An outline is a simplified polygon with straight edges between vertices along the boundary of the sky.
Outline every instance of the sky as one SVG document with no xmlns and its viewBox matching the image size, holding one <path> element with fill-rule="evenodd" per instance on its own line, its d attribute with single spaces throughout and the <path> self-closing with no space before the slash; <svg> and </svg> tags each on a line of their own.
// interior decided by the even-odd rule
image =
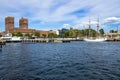
<svg viewBox="0 0 120 80">
<path fill-rule="evenodd" d="M 71 27 L 77 29 L 83 29 L 88 28 L 88 22 L 90 17 L 91 23 L 91 27 L 96 30 L 96 26 L 98 18 L 99 16 L 99 20 L 100 28 L 102 28 L 107 32 L 112 29 L 116 31 L 118 26 L 120 29 L 120 0 L 0 0 L 0 31 L 4 31 L 5 29 L 5 25 L 4 23 L 5 17 L 10 16 L 14 17 L 15 19 L 15 27 L 18 27 L 19 25 L 19 19 L 23 17 L 28 19 L 29 21 L 29 28 L 33 29 L 44 30 L 56 30 L 64 28 L 69 28 Z"/>
</svg>

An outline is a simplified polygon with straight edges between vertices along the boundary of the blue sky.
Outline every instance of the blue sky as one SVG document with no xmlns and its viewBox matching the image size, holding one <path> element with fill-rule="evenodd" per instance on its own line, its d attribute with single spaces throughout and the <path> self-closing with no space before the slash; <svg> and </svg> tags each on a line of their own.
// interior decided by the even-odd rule
<svg viewBox="0 0 120 80">
<path fill-rule="evenodd" d="M 118 25 L 120 28 L 120 4 L 119 6 L 120 0 L 93 0 L 95 1 L 91 0 L 0 0 L 0 31 L 2 30 L 3 32 L 4 28 L 4 21 L 5 17 L 10 16 L 16 17 L 15 18 L 15 26 L 18 27 L 19 25 L 19 19 L 22 17 L 28 18 L 29 22 L 29 28 L 43 30 L 52 30 L 64 28 L 69 28 L 71 27 L 79 29 L 83 29 L 88 27 L 88 21 L 90 15 L 92 27 L 95 29 L 96 29 L 96 21 L 99 15 L 100 21 L 100 27 L 104 29 L 107 33 L 110 29 L 112 29 L 116 30 Z"/>
</svg>

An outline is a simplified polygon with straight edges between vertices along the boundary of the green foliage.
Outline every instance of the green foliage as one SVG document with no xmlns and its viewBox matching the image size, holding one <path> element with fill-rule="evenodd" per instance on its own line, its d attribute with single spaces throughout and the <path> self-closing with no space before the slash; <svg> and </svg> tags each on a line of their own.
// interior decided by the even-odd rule
<svg viewBox="0 0 120 80">
<path fill-rule="evenodd" d="M 69 30 L 65 32 L 63 36 L 66 37 L 72 37 L 73 35 L 73 31 L 71 30 Z"/>
<path fill-rule="evenodd" d="M 73 37 L 83 36 L 79 34 L 82 32 L 81 31 L 76 29 L 71 29 L 69 30 L 68 30 L 64 33 L 64 37 L 68 37 L 75 38 Z"/>
<path fill-rule="evenodd" d="M 84 31 L 86 36 L 92 37 L 96 37 L 97 33 L 98 34 L 95 30 L 91 29 L 85 29 Z"/>
<path fill-rule="evenodd" d="M 110 30 L 110 33 L 115 33 L 115 31 L 114 30 Z"/>
<path fill-rule="evenodd" d="M 50 38 L 57 38 L 58 37 L 57 34 L 51 33 L 49 33 L 48 36 Z"/>
<path fill-rule="evenodd" d="M 24 35 L 20 32 L 15 33 L 17 34 L 12 34 L 18 37 L 22 37 Z"/>
<path fill-rule="evenodd" d="M 59 37 L 63 37 L 63 39 L 66 35 L 65 32 L 69 30 L 68 29 L 62 28 L 63 29 L 59 30 Z"/>
<path fill-rule="evenodd" d="M 92 29 L 88 30 L 90 29 L 81 30 L 75 29 L 71 29 L 66 31 L 62 34 L 62 37 L 71 38 L 84 37 L 86 36 L 95 37 L 97 33 L 95 30 Z M 90 32 L 90 33 L 89 34 L 89 32 Z"/>
<path fill-rule="evenodd" d="M 104 36 L 102 35 L 104 35 L 104 30 L 102 29 L 99 30 L 100 35 Z"/>
<path fill-rule="evenodd" d="M 36 32 L 35 31 L 35 36 L 38 37 L 40 37 L 40 33 Z"/>
<path fill-rule="evenodd" d="M 12 33 L 12 36 L 16 36 L 16 34 L 14 33 Z"/>
<path fill-rule="evenodd" d="M 45 38 L 46 38 L 47 35 L 46 34 L 42 34 L 42 37 Z"/>
<path fill-rule="evenodd" d="M 26 33 L 28 34 L 25 34 L 26 37 L 31 38 L 32 36 L 33 35 Z"/>
</svg>

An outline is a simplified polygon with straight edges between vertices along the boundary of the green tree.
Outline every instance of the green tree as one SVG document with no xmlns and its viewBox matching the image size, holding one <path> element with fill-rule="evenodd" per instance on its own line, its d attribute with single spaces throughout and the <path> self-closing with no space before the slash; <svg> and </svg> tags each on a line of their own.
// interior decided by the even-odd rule
<svg viewBox="0 0 120 80">
<path fill-rule="evenodd" d="M 73 30 L 68 30 L 64 33 L 64 37 L 73 37 L 73 33 L 74 35 Z"/>
<path fill-rule="evenodd" d="M 77 34 L 76 32 L 77 37 L 84 37 L 84 35 L 85 37 L 84 30 L 78 30 Z"/>
<path fill-rule="evenodd" d="M 95 30 L 91 29 L 77 30 L 79 29 L 72 29 L 64 31 L 64 33 L 62 33 L 62 37 L 65 38 L 69 38 L 67 37 L 72 38 L 74 38 L 81 37 L 81 38 L 85 36 L 92 37 L 96 37 L 97 32 Z M 89 32 L 90 30 L 90 34 Z"/>
<path fill-rule="evenodd" d="M 98 34 L 95 30 L 91 29 L 91 37 L 96 37 L 97 33 Z"/>
<path fill-rule="evenodd" d="M 65 33 L 62 33 L 60 36 L 60 37 L 65 38 L 66 37 Z"/>
<path fill-rule="evenodd" d="M 85 36 L 92 37 L 96 37 L 97 32 L 95 30 L 91 29 L 90 28 L 90 32 L 89 34 L 89 29 L 86 29 L 84 30 Z"/>
<path fill-rule="evenodd" d="M 104 29 L 100 29 L 99 31 L 100 35 L 102 35 L 103 37 L 104 33 Z"/>
<path fill-rule="evenodd" d="M 115 31 L 114 30 L 110 30 L 110 33 L 114 33 Z"/>
<path fill-rule="evenodd" d="M 35 31 L 35 36 L 38 37 L 40 37 L 40 33 L 36 32 Z"/>
<path fill-rule="evenodd" d="M 14 33 L 12 33 L 12 36 L 16 36 L 16 34 Z"/>
<path fill-rule="evenodd" d="M 65 32 L 69 30 L 68 29 L 62 28 L 63 29 L 59 30 L 59 37 L 60 37 L 64 38 L 65 36 Z"/>
<path fill-rule="evenodd" d="M 18 37 L 22 37 L 24 35 L 20 32 L 17 32 L 16 35 Z"/>
<path fill-rule="evenodd" d="M 45 38 L 46 38 L 47 35 L 46 34 L 42 34 L 42 37 Z"/>
<path fill-rule="evenodd" d="M 49 33 L 48 36 L 50 38 L 57 38 L 58 37 L 57 34 L 51 33 Z"/>
<path fill-rule="evenodd" d="M 67 31 L 63 34 L 63 37 L 67 37 L 65 38 L 69 37 L 69 30 Z"/>
<path fill-rule="evenodd" d="M 31 38 L 32 36 L 33 35 L 26 33 L 28 34 L 25 34 L 26 37 Z"/>
<path fill-rule="evenodd" d="M 68 29 L 69 37 L 74 37 L 74 33 L 73 29 L 69 30 Z"/>
</svg>

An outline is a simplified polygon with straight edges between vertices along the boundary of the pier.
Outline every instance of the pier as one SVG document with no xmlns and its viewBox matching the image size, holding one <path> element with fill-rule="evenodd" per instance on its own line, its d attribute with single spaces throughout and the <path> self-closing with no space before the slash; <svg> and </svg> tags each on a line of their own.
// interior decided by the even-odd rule
<svg viewBox="0 0 120 80">
<path fill-rule="evenodd" d="M 9 41 L 5 40 L 0 40 L 0 44 L 1 46 L 6 44 L 7 43 L 19 43 L 17 42 L 28 43 L 26 42 L 31 43 L 52 43 L 50 42 L 55 43 L 70 43 L 72 41 L 83 41 L 83 39 L 69 38 L 38 38 L 34 39 L 22 39 L 18 41 L 16 40 L 11 41 L 13 40 L 7 40 Z M 107 38 L 106 42 L 107 40 L 108 42 L 111 41 L 115 41 L 113 42 L 120 41 L 120 38 Z"/>
<path fill-rule="evenodd" d="M 120 41 L 120 38 L 110 38 L 106 40 L 109 41 L 114 41 L 115 42 Z"/>
<path fill-rule="evenodd" d="M 116 33 L 108 33 L 104 35 L 107 36 L 107 41 L 120 41 L 120 32 L 119 31 Z"/>
<path fill-rule="evenodd" d="M 37 39 L 22 39 L 21 43 L 22 42 L 32 42 L 45 43 L 53 42 L 56 43 L 70 43 L 72 41 L 82 41 L 82 39 L 70 38 L 39 38 Z"/>
</svg>

